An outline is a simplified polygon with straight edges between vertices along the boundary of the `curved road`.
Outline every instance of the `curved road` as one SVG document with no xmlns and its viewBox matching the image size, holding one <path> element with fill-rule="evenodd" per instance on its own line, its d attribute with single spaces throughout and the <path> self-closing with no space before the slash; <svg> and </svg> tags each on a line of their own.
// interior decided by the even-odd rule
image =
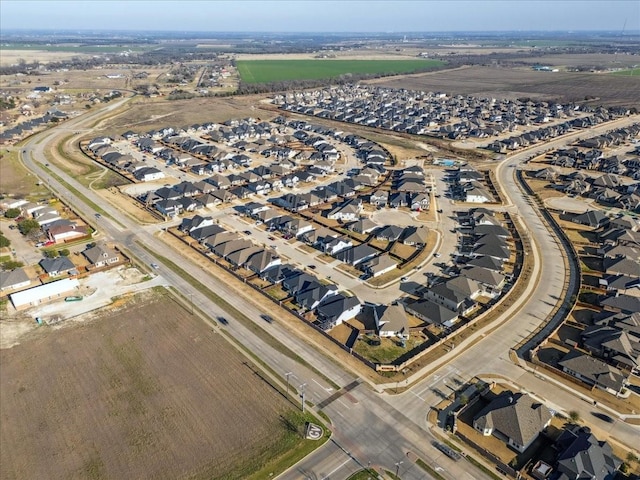
<svg viewBox="0 0 640 480">
<path fill-rule="evenodd" d="M 206 275 L 199 265 L 188 261 L 95 194 L 54 166 L 43 168 L 45 145 L 71 130 L 76 130 L 128 100 L 123 99 L 98 111 L 89 113 L 31 138 L 24 148 L 23 160 L 28 168 L 33 171 L 80 214 L 108 237 L 123 245 L 144 263 L 163 263 L 140 245 L 178 264 L 194 278 L 228 301 L 253 321 L 258 328 L 266 330 L 281 343 L 313 365 L 342 389 L 338 393 L 320 376 L 270 345 L 251 329 L 245 327 L 167 267 L 159 270 L 168 285 L 173 286 L 200 308 L 214 316 L 224 316 L 230 320 L 224 329 L 268 364 L 279 376 L 292 371 L 291 383 L 294 387 L 305 383 L 306 398 L 332 418 L 333 437 L 330 442 L 281 476 L 285 479 L 314 478 L 344 478 L 364 465 L 380 466 L 392 472 L 398 462 L 402 479 L 428 478 L 425 472 L 407 459 L 407 452 L 417 454 L 439 471 L 444 478 L 466 479 L 485 478 L 483 474 L 467 462 L 453 462 L 431 446 L 425 415 L 429 407 L 439 401 L 432 390 L 454 374 L 465 380 L 477 374 L 502 374 L 534 391 L 549 395 L 565 409 L 574 409 L 575 397 L 562 389 L 554 388 L 511 363 L 507 355 L 510 348 L 546 319 L 546 314 L 552 309 L 566 276 L 558 248 L 523 194 L 514 188 L 510 165 L 515 165 L 524 158 L 525 153 L 514 155 L 500 170 L 501 182 L 543 255 L 537 264 L 544 281 L 532 287 L 532 294 L 523 299 L 523 309 L 492 334 L 451 361 L 432 376 L 418 383 L 407 393 L 398 396 L 380 395 L 302 339 L 292 335 L 279 323 L 266 324 L 255 306 L 246 302 L 229 287 Z M 623 442 L 638 432 L 628 425 L 616 422 L 610 428 Z M 100 206 L 106 214 L 94 221 L 94 209 L 81 196 Z M 65 180 L 66 185 L 58 181 L 50 172 Z"/>
</svg>

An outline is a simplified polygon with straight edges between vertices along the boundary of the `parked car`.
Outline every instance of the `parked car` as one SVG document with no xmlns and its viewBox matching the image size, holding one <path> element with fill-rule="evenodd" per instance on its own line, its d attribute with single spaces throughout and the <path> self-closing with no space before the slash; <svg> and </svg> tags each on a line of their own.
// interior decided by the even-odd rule
<svg viewBox="0 0 640 480">
<path fill-rule="evenodd" d="M 406 282 L 410 279 L 407 277 L 402 277 L 401 280 L 401 282 Z"/>
<path fill-rule="evenodd" d="M 435 257 L 437 258 L 441 256 L 441 254 L 437 252 L 435 254 L 434 252 L 434 257 Z"/>
</svg>

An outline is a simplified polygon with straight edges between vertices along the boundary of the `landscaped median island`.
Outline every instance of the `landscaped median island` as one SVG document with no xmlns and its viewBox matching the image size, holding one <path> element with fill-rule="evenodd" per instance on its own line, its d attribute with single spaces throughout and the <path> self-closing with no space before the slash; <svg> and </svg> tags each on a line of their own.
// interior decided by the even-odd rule
<svg viewBox="0 0 640 480">
<path fill-rule="evenodd" d="M 265 83 L 300 80 L 331 79 L 346 75 L 356 75 L 379 76 L 421 72 L 439 67 L 446 64 L 442 61 L 417 59 L 405 60 L 367 60 L 309 59 L 311 60 L 240 60 L 236 62 L 241 81 L 248 83 Z"/>
</svg>

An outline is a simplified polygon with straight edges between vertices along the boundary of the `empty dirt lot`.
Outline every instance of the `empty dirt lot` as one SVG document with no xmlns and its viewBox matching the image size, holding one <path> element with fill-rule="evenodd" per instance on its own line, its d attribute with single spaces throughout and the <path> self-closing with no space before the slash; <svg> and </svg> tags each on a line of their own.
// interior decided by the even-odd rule
<svg viewBox="0 0 640 480">
<path fill-rule="evenodd" d="M 640 76 L 613 76 L 605 74 L 554 72 L 537 72 L 533 70 L 475 66 L 422 74 L 410 75 L 367 82 L 394 88 L 403 88 L 430 91 L 441 91 L 453 94 L 467 94 L 484 97 L 489 96 L 512 99 L 526 97 L 543 100 L 550 99 L 560 99 L 560 101 L 582 101 L 587 97 L 597 97 L 589 104 L 611 106 L 619 105 L 630 106 L 637 106 L 637 100 L 640 96 Z"/>
<path fill-rule="evenodd" d="M 0 435 L 0 479 L 33 478 L 113 478 L 247 478 L 250 472 L 246 468 L 256 467 L 301 441 L 287 423 L 295 414 L 289 403 L 254 373 L 244 357 L 208 326 L 172 301 L 170 297 L 156 293 L 136 297 L 132 302 L 85 323 L 70 325 L 60 329 L 40 328 L 18 346 L 0 351 L 0 411 L 2 427 Z"/>
</svg>

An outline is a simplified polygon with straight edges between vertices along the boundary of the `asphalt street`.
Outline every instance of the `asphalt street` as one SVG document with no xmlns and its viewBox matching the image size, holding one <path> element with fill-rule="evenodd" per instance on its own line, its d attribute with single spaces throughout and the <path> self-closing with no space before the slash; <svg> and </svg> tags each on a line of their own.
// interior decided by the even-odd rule
<svg viewBox="0 0 640 480">
<path fill-rule="evenodd" d="M 174 287 L 212 317 L 223 316 L 230 321 L 222 328 L 267 363 L 284 380 L 285 373 L 292 372 L 295 383 L 306 384 L 307 399 L 317 405 L 323 403 L 323 410 L 332 420 L 333 439 L 280 477 L 284 479 L 317 478 L 345 479 L 351 472 L 369 464 L 394 471 L 397 463 L 403 479 L 430 478 L 406 457 L 408 453 L 416 454 L 439 469 L 444 478 L 485 478 L 484 474 L 467 462 L 452 462 L 432 446 L 426 418 L 429 407 L 440 400 L 434 391 L 435 387 L 446 388 L 445 382 L 454 375 L 466 379 L 479 374 L 508 376 L 528 390 L 544 394 L 565 410 L 576 409 L 586 419 L 586 403 L 565 390 L 543 381 L 510 362 L 508 350 L 544 321 L 556 302 L 566 275 L 556 242 L 549 234 L 525 196 L 514 186 L 511 165 L 516 165 L 531 153 L 517 154 L 507 160 L 499 175 L 500 180 L 542 254 L 537 263 L 542 281 L 531 287 L 531 293 L 524 298 L 517 315 L 511 309 L 509 319 L 495 332 L 440 367 L 434 374 L 418 383 L 402 395 L 380 394 L 365 383 L 356 383 L 355 387 L 335 398 L 332 386 L 316 373 L 273 347 L 198 291 L 148 251 L 155 252 L 179 265 L 191 276 L 225 299 L 252 320 L 257 328 L 265 330 L 292 351 L 306 360 L 339 386 L 355 385 L 356 377 L 302 339 L 294 336 L 278 321 L 268 325 L 260 316 L 262 312 L 255 306 L 236 295 L 232 288 L 206 275 L 199 265 L 186 260 L 147 230 L 142 228 L 96 194 L 53 166 L 49 169 L 65 181 L 71 188 L 61 183 L 43 167 L 45 146 L 70 130 L 77 130 L 127 100 L 123 99 L 103 109 L 90 113 L 35 136 L 27 143 L 23 157 L 25 164 L 106 236 L 123 245 L 144 264 L 157 263 L 162 267 L 157 271 L 168 285 Z M 638 428 L 616 421 L 608 430 L 622 441 L 637 440 Z M 95 219 L 93 210 L 76 192 L 100 206 L 105 212 L 101 219 Z"/>
</svg>

